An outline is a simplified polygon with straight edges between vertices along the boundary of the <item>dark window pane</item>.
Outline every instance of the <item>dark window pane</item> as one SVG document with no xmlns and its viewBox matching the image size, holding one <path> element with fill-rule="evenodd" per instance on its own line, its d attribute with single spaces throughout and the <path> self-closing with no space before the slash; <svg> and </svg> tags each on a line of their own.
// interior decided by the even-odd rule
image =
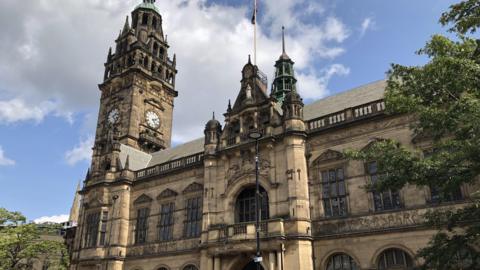
<svg viewBox="0 0 480 270">
<path fill-rule="evenodd" d="M 201 197 L 196 197 L 198 198 L 192 198 L 187 200 L 187 210 L 186 208 L 187 214 L 187 218 L 185 222 L 184 231 L 184 235 L 188 238 L 197 237 L 200 235 L 202 215 L 202 202 Z"/>
<path fill-rule="evenodd" d="M 327 270 L 356 270 L 359 268 L 358 267 L 354 260 L 349 256 L 346 254 L 341 253 L 333 255 L 329 259 L 327 265 Z"/>
<path fill-rule="evenodd" d="M 236 203 L 236 222 L 248 222 L 255 221 L 256 217 L 255 197 L 256 189 L 254 188 L 250 188 L 243 191 L 238 197 Z M 268 195 L 266 191 L 260 186 L 260 203 L 261 217 L 260 215 L 261 220 L 265 220 L 269 218 L 269 214 Z"/>
</svg>

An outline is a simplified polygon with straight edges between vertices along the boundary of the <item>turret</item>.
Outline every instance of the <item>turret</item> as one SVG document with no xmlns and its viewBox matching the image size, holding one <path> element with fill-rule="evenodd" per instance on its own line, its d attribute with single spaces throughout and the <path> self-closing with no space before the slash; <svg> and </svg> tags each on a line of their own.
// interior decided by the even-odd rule
<svg viewBox="0 0 480 270">
<path fill-rule="evenodd" d="M 271 95 L 278 103 L 282 104 L 287 94 L 292 91 L 296 91 L 296 84 L 297 80 L 294 73 L 294 63 L 286 53 L 285 42 L 285 29 L 286 28 L 282 27 L 282 53 L 278 60 L 276 61 L 275 66 L 276 69 L 275 74 L 275 78 L 272 85 Z"/>
<path fill-rule="evenodd" d="M 205 154 L 210 155 L 214 154 L 220 141 L 220 137 L 222 132 L 222 127 L 219 121 L 215 119 L 215 115 L 214 113 L 212 119 L 208 121 L 205 127 L 204 133 L 205 135 Z"/>
</svg>

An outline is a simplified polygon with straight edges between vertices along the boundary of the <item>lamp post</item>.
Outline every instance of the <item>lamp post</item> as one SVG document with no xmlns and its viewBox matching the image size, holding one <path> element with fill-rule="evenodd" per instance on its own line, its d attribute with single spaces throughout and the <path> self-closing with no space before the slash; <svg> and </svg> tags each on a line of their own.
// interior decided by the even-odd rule
<svg viewBox="0 0 480 270">
<path fill-rule="evenodd" d="M 262 132 L 256 131 L 251 132 L 247 135 L 251 139 L 255 140 L 255 169 L 256 191 L 255 195 L 256 227 L 256 255 L 254 261 L 256 264 L 256 270 L 260 270 L 260 265 L 262 258 L 260 252 L 260 214 L 261 216 L 260 207 L 260 196 L 259 173 L 259 141 L 263 136 Z"/>
</svg>

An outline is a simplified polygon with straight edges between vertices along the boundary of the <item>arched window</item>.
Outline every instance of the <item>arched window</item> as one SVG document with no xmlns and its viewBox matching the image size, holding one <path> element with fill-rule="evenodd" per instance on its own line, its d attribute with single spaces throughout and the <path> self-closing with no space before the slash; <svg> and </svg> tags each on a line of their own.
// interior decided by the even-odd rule
<svg viewBox="0 0 480 270">
<path fill-rule="evenodd" d="M 153 16 L 152 23 L 152 27 L 155 29 L 157 29 L 157 19 L 154 17 Z"/>
<path fill-rule="evenodd" d="M 355 261 L 354 262 L 353 258 L 348 255 L 344 253 L 338 253 L 331 256 L 328 261 L 326 270 L 358 270 L 359 268 Z"/>
<path fill-rule="evenodd" d="M 400 249 L 392 248 L 384 251 L 380 254 L 378 262 L 378 270 L 408 270 L 413 269 L 413 261 L 411 257 L 404 251 Z"/>
<path fill-rule="evenodd" d="M 256 187 L 251 187 L 242 191 L 238 197 L 236 203 L 236 222 L 238 223 L 247 222 L 251 222 L 256 220 L 255 203 L 255 199 Z M 265 220 L 269 218 L 269 210 L 268 195 L 264 188 L 260 187 L 261 216 L 261 220 Z"/>
<path fill-rule="evenodd" d="M 142 21 L 142 25 L 147 25 L 148 24 L 148 20 L 149 18 L 148 14 L 143 14 Z"/>
<path fill-rule="evenodd" d="M 189 265 L 185 267 L 184 266 L 183 270 L 197 270 L 199 269 L 195 266 L 193 265 Z"/>
<path fill-rule="evenodd" d="M 154 43 L 153 48 L 153 54 L 156 58 L 158 51 L 159 47 L 157 43 Z"/>
</svg>

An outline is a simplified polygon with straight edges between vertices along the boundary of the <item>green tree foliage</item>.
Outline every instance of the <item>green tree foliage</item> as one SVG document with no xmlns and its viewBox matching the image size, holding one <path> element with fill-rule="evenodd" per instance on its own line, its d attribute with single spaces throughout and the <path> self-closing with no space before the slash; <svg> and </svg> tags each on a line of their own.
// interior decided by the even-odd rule
<svg viewBox="0 0 480 270">
<path fill-rule="evenodd" d="M 480 0 L 467 0 L 451 6 L 449 10 L 442 15 L 440 22 L 443 26 L 451 25 L 449 31 L 456 34 L 455 40 L 441 35 L 434 35 L 424 48 L 418 51 L 418 55 L 425 55 L 430 59 L 426 65 L 413 67 L 393 64 L 389 73 L 386 91 L 386 101 L 387 113 L 409 115 L 415 120 L 412 128 L 417 139 L 423 139 L 431 143 L 429 149 L 408 149 L 393 140 L 378 141 L 362 151 L 348 151 L 347 156 L 355 160 L 370 161 L 377 160 L 380 180 L 374 187 L 379 190 L 399 189 L 408 184 L 412 185 L 436 187 L 442 197 L 446 197 L 463 184 L 471 184 L 479 180 L 480 170 L 480 40 L 465 35 L 475 33 L 480 25 Z M 423 269 L 480 269 L 480 204 L 477 200 L 463 209 L 430 212 L 426 217 L 430 226 L 434 226 L 440 230 L 427 247 L 419 251 L 419 255 L 425 261 Z"/>
<path fill-rule="evenodd" d="M 10 212 L 4 208 L 0 208 L 0 270 L 26 270 L 33 269 L 34 263 L 39 261 L 44 265 L 49 267 L 46 269 L 60 270 L 67 269 L 68 263 L 68 257 L 65 245 L 60 242 L 49 240 L 43 240 L 41 237 L 46 227 L 39 228 L 37 224 L 25 224 L 25 218 L 21 213 L 15 212 Z"/>
</svg>

